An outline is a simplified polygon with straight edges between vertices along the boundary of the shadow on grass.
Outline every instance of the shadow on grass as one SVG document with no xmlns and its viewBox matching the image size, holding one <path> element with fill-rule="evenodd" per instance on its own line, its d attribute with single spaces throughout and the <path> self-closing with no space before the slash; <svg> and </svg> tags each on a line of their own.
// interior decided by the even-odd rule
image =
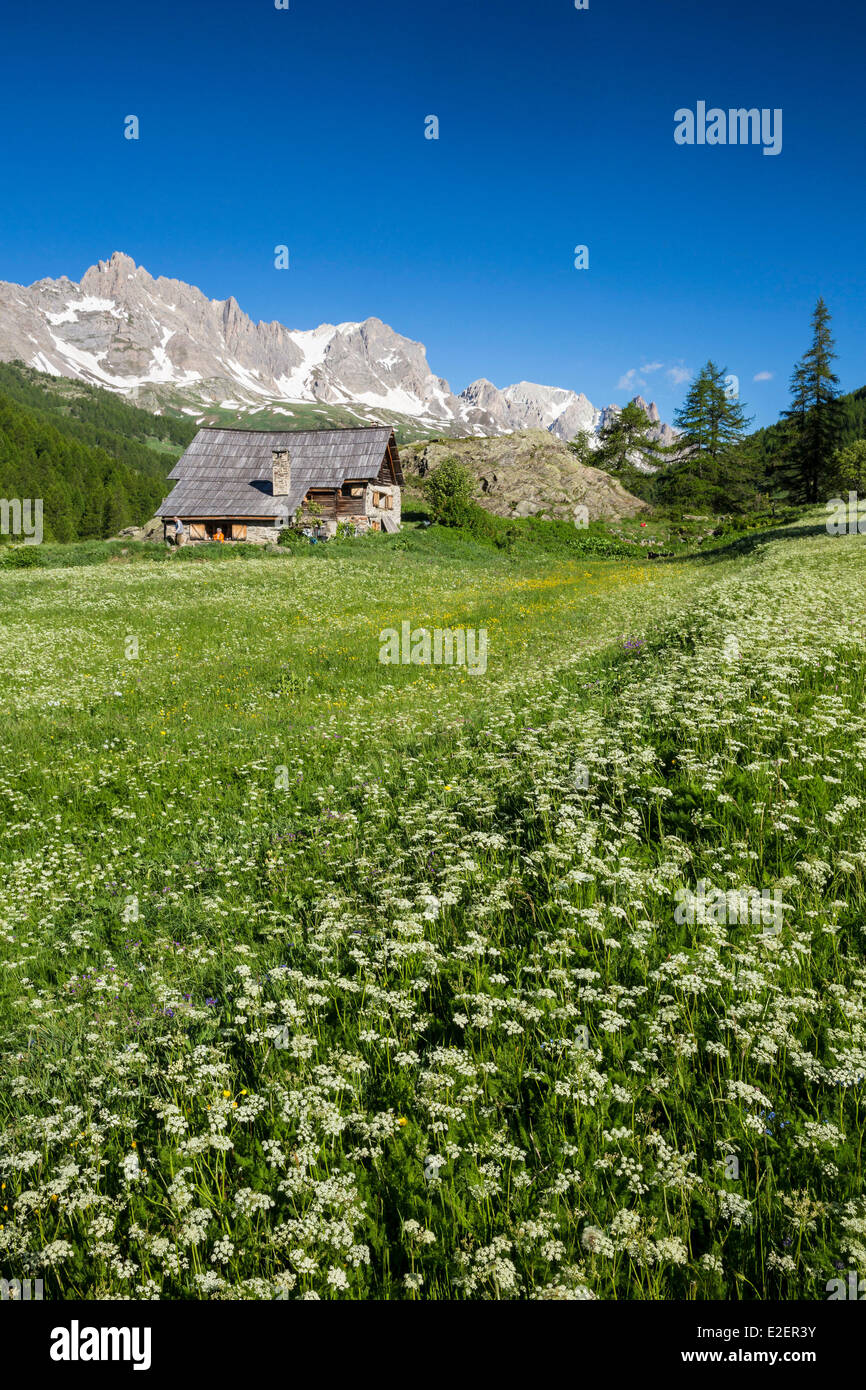
<svg viewBox="0 0 866 1390">
<path fill-rule="evenodd" d="M 827 535 L 826 524 L 796 524 L 757 531 L 705 551 L 693 551 L 677 556 L 659 556 L 656 563 L 667 564 L 700 561 L 710 564 L 733 558 L 753 554 L 760 558 L 770 543 L 777 540 L 792 540 Z"/>
</svg>

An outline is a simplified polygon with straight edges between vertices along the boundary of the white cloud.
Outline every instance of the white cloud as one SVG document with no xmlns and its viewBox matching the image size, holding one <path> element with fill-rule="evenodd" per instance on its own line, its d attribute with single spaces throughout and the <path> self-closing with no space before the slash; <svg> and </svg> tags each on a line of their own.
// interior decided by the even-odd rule
<svg viewBox="0 0 866 1390">
<path fill-rule="evenodd" d="M 773 379 L 774 373 L 765 370 L 758 373 L 753 377 L 753 381 L 758 382 L 768 381 Z"/>
<path fill-rule="evenodd" d="M 648 385 L 645 376 L 662 369 L 665 364 L 655 361 L 642 364 L 640 368 L 630 368 L 619 380 L 617 384 L 617 390 L 626 390 L 634 388 L 643 388 Z"/>
<path fill-rule="evenodd" d="M 688 369 L 680 365 L 668 368 L 666 374 L 673 385 L 680 385 L 689 380 L 693 373 Z"/>
<path fill-rule="evenodd" d="M 638 376 L 637 369 L 631 368 L 620 378 L 617 384 L 617 390 L 629 390 L 635 387 L 645 386 L 646 382 Z"/>
<path fill-rule="evenodd" d="M 677 386 L 691 379 L 693 372 L 680 363 L 666 368 L 664 362 L 658 361 L 652 361 L 642 364 L 640 368 L 631 368 L 622 375 L 617 383 L 617 391 L 635 391 L 648 387 L 647 375 L 664 370 L 672 386 Z"/>
</svg>

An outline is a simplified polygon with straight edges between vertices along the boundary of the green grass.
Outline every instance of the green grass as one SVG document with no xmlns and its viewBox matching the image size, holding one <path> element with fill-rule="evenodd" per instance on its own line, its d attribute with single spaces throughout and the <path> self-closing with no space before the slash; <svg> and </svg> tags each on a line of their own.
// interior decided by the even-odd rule
<svg viewBox="0 0 866 1390">
<path fill-rule="evenodd" d="M 861 1109 L 866 1058 L 864 907 L 863 539 L 831 537 L 804 523 L 716 557 L 647 562 L 575 554 L 526 527 L 509 550 L 436 527 L 289 554 L 205 549 L 169 559 L 158 547 L 42 547 L 82 562 L 0 570 L 3 830 L 0 1148 L 0 1275 L 45 1277 L 47 1297 L 320 1298 L 822 1298 L 838 1266 L 866 1274 Z M 379 663 L 381 630 L 413 626 L 487 629 L 487 671 Z M 679 920 L 678 903 L 703 880 L 722 890 L 779 890 L 786 904 L 778 937 L 750 924 Z"/>
</svg>

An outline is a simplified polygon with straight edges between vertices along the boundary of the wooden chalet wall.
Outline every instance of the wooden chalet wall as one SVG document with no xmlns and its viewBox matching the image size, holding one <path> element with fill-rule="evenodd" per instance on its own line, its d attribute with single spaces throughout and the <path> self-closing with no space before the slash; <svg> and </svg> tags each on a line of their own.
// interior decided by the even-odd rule
<svg viewBox="0 0 866 1390">
<path fill-rule="evenodd" d="M 336 497 L 336 515 L 339 520 L 355 518 L 361 518 L 365 516 L 365 504 L 366 482 L 362 480 L 356 481 L 350 481 L 344 484 Z"/>
<path fill-rule="evenodd" d="M 320 510 L 322 522 L 329 521 L 336 521 L 338 513 L 337 508 L 337 493 L 335 489 L 311 489 L 305 500 L 305 506 L 310 503 L 315 504 Z"/>
</svg>

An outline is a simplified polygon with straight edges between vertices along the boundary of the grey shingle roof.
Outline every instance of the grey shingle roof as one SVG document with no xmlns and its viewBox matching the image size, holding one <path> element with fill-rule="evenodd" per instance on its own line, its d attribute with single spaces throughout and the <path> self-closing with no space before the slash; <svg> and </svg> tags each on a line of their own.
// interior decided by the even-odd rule
<svg viewBox="0 0 866 1390">
<path fill-rule="evenodd" d="M 311 488 L 336 488 L 348 479 L 376 479 L 390 441 L 396 463 L 398 482 L 403 480 L 391 427 L 374 427 L 311 431 L 251 431 L 202 428 L 168 476 L 177 484 L 157 512 L 157 516 L 219 516 L 224 518 L 277 517 L 287 509 L 291 516 Z M 291 466 L 291 489 L 287 498 L 272 496 L 272 450 L 289 449 Z"/>
</svg>

